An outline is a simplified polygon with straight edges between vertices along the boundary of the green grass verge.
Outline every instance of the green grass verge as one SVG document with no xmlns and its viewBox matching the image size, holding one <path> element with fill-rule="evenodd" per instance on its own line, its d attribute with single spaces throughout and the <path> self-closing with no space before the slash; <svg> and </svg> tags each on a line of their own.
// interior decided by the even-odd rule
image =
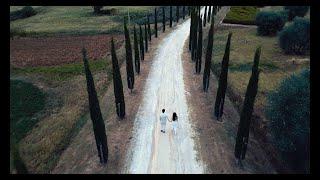
<svg viewBox="0 0 320 180">
<path fill-rule="evenodd" d="M 83 63 L 81 62 L 76 62 L 78 63 L 67 64 L 55 66 L 51 66 L 31 67 L 18 68 L 16 67 L 11 67 L 11 72 L 14 74 L 32 74 L 34 73 L 42 75 L 48 80 L 51 81 L 63 81 L 68 80 L 72 78 L 76 75 L 82 75 L 84 74 L 84 70 Z M 89 61 L 90 69 L 92 72 L 101 71 L 105 70 L 108 74 L 109 75 L 111 74 L 111 70 L 109 66 L 111 67 L 111 61 L 109 61 L 105 59 L 99 59 L 101 60 Z"/>
<path fill-rule="evenodd" d="M 262 46 L 259 68 L 262 70 L 259 80 L 259 88 L 255 104 L 259 108 L 264 108 L 266 104 L 266 96 L 268 93 L 276 88 L 283 78 L 306 67 L 310 66 L 310 61 L 301 59 L 309 58 L 309 56 L 286 55 L 280 48 L 278 44 L 278 37 L 271 37 L 257 36 L 255 28 L 222 27 L 215 32 L 214 39 L 213 57 L 212 66 L 213 71 L 218 75 L 221 67 L 221 63 L 225 49 L 228 33 L 232 32 L 231 46 L 228 79 L 228 87 L 232 90 L 235 97 L 244 97 L 247 85 L 250 77 L 254 54 L 256 47 L 260 45 Z M 293 64 L 291 59 L 300 59 L 300 63 Z M 242 99 L 238 99 L 238 104 L 242 104 Z M 204 43 L 205 45 L 207 43 L 207 39 L 205 36 Z"/>
<path fill-rule="evenodd" d="M 256 14 L 259 12 L 259 8 L 258 8 L 255 6 L 232 6 L 229 11 L 224 20 L 225 23 L 240 24 L 250 25 L 254 25 L 255 23 Z"/>
</svg>

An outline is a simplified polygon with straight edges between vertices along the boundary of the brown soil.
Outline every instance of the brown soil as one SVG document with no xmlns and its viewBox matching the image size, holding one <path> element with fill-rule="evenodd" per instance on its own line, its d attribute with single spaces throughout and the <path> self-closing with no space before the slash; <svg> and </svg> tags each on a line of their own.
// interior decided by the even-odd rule
<svg viewBox="0 0 320 180">
<path fill-rule="evenodd" d="M 127 87 L 125 64 L 124 62 L 121 68 L 122 80 L 124 87 L 124 93 L 126 105 L 126 118 L 122 120 L 119 120 L 115 112 L 113 89 L 113 85 L 111 83 L 106 93 L 100 101 L 100 105 L 105 122 L 108 141 L 109 155 L 108 163 L 105 167 L 99 163 L 94 137 L 92 129 L 92 124 L 90 119 L 76 137 L 72 141 L 70 145 L 63 153 L 57 165 L 51 173 L 110 173 L 115 174 L 120 173 L 125 164 L 125 160 L 132 136 L 132 130 L 134 122 L 134 119 L 143 96 L 144 87 L 157 46 L 162 39 L 170 32 L 169 28 L 165 33 L 159 31 L 158 38 L 152 38 L 152 42 L 148 45 L 149 51 L 145 55 L 145 60 L 141 62 L 141 70 L 140 75 L 135 75 L 135 86 L 132 94 Z"/>
<path fill-rule="evenodd" d="M 202 81 L 203 73 L 199 75 L 195 75 L 195 64 L 191 60 L 190 54 L 188 50 L 188 46 L 185 46 L 185 50 L 183 56 L 184 78 L 187 94 L 187 99 L 189 107 L 189 113 L 198 137 L 198 141 L 196 146 L 202 160 L 207 166 L 207 173 L 276 173 L 268 160 L 265 153 L 260 146 L 256 139 L 250 135 L 246 157 L 243 163 L 243 168 L 240 168 L 236 163 L 234 152 L 235 141 L 239 120 L 239 114 L 227 96 L 225 100 L 224 113 L 222 118 L 222 122 L 218 122 L 213 116 L 213 111 L 217 87 L 218 81 L 211 71 L 209 90 L 206 94 L 202 90 Z M 202 62 L 202 72 L 204 67 L 204 59 Z"/>
<path fill-rule="evenodd" d="M 120 47 L 124 41 L 124 35 L 95 35 L 93 36 L 66 36 L 56 37 L 34 38 L 29 37 L 14 39 L 10 39 L 10 62 L 13 66 L 18 67 L 50 66 L 76 62 L 81 62 L 82 60 L 81 50 L 83 46 L 87 49 L 88 57 L 93 60 L 99 59 L 106 56 L 106 52 L 110 52 L 110 47 L 109 42 L 113 36 L 115 40 L 115 44 L 116 48 Z"/>
</svg>

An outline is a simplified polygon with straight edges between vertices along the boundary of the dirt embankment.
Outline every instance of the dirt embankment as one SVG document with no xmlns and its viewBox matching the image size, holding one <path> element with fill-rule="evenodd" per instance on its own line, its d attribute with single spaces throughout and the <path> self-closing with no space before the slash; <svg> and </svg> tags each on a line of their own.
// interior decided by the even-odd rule
<svg viewBox="0 0 320 180">
<path fill-rule="evenodd" d="M 126 118 L 120 121 L 117 117 L 115 112 L 113 88 L 112 81 L 105 94 L 100 100 L 100 106 L 106 125 L 106 131 L 108 140 L 109 156 L 108 163 L 105 167 L 99 163 L 92 127 L 91 119 L 89 119 L 77 136 L 73 139 L 70 145 L 63 153 L 57 165 L 51 173 L 79 173 L 83 174 L 96 173 L 110 173 L 115 174 L 120 173 L 125 163 L 125 158 L 132 138 L 132 134 L 134 119 L 141 101 L 144 89 L 146 79 L 148 75 L 154 54 L 158 44 L 170 31 L 168 28 L 165 33 L 159 31 L 157 39 L 153 37 L 151 43 L 149 43 L 149 51 L 145 55 L 145 60 L 140 63 L 140 75 L 135 75 L 135 84 L 133 93 L 131 93 L 127 87 L 125 63 L 121 66 L 121 73 L 124 89 L 124 93 L 126 105 Z M 88 115 L 84 118 L 90 118 Z"/>
<path fill-rule="evenodd" d="M 13 66 L 18 67 L 25 67 L 48 66 L 58 65 L 77 62 L 82 62 L 82 56 L 81 51 L 82 47 L 86 48 L 88 52 L 88 58 L 93 60 L 100 59 L 106 56 L 108 51 L 110 53 L 110 44 L 105 42 L 110 42 L 112 36 L 115 40 L 115 46 L 117 50 L 123 43 L 124 39 L 123 35 L 95 35 L 93 36 L 69 36 L 53 37 L 35 38 L 29 37 L 13 39 L 10 40 L 10 62 Z"/>
</svg>

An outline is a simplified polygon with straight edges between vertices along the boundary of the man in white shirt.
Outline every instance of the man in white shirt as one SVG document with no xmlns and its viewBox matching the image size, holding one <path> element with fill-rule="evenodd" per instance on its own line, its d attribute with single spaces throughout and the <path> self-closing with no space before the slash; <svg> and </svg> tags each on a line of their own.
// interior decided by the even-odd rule
<svg viewBox="0 0 320 180">
<path fill-rule="evenodd" d="M 162 109 L 162 113 L 160 115 L 160 120 L 161 128 L 161 132 L 165 133 L 166 121 L 168 120 L 169 121 L 167 114 L 165 113 L 165 109 Z"/>
</svg>

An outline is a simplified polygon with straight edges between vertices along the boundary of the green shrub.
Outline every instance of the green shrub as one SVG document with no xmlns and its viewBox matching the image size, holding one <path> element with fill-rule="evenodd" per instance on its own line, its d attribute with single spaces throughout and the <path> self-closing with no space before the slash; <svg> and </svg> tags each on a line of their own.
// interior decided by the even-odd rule
<svg viewBox="0 0 320 180">
<path fill-rule="evenodd" d="M 257 31 L 259 35 L 264 35 L 262 36 L 271 35 L 276 35 L 277 32 L 282 29 L 285 23 L 285 18 L 279 13 L 277 12 L 265 11 L 263 12 L 259 12 L 256 17 L 256 25 L 258 26 Z"/>
<path fill-rule="evenodd" d="M 310 20 L 309 20 L 302 18 L 297 17 L 293 20 L 295 21 L 290 25 L 284 28 L 279 34 L 279 43 L 281 48 L 288 54 L 304 54 L 308 52 L 310 48 Z"/>
<path fill-rule="evenodd" d="M 296 16 L 303 17 L 305 16 L 309 9 L 309 6 L 286 6 L 285 5 L 284 10 L 286 10 L 288 14 L 288 19 L 289 21 L 293 20 Z"/>
<path fill-rule="evenodd" d="M 294 74 L 283 80 L 278 89 L 270 93 L 268 97 L 268 103 L 266 109 L 266 115 L 270 122 L 270 130 L 273 138 L 273 142 L 280 151 L 284 160 L 297 172 L 309 172 L 309 148 L 310 110 L 310 69 L 306 69 L 298 74 Z"/>
<path fill-rule="evenodd" d="M 239 24 L 254 25 L 255 23 L 255 18 L 259 10 L 256 6 L 232 6 L 230 9 L 230 10 L 226 16 L 225 20 L 224 18 L 224 23 Z"/>
<path fill-rule="evenodd" d="M 10 21 L 17 20 L 17 19 L 21 19 L 33 16 L 37 14 L 37 12 L 30 6 L 26 6 L 20 10 L 12 12 L 11 14 L 10 12 Z"/>
</svg>

